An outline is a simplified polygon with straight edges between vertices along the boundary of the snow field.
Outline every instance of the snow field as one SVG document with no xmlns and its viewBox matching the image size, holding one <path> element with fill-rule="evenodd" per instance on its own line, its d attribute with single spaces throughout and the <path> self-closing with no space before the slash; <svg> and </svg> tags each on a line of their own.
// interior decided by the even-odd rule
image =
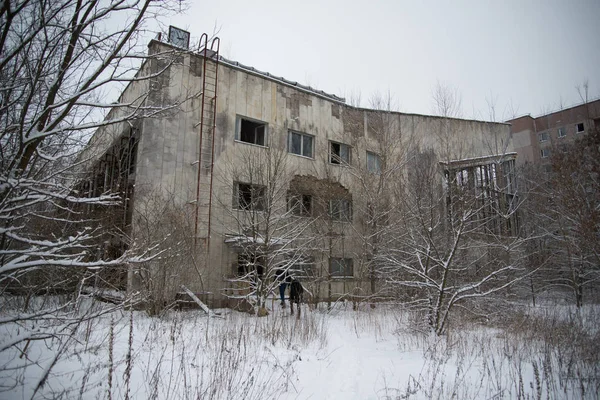
<svg viewBox="0 0 600 400">
<path fill-rule="evenodd" d="M 452 328 L 447 336 L 438 337 L 422 330 L 421 316 L 390 304 L 379 304 L 374 310 L 365 305 L 355 312 L 350 305 L 338 304 L 329 312 L 324 305 L 313 312 L 304 306 L 300 320 L 277 307 L 265 318 L 221 309 L 224 318 L 208 318 L 200 311 L 170 312 L 156 319 L 137 311 L 108 310 L 106 305 L 94 303 L 87 306 L 97 311 L 105 308 L 106 314 L 82 322 L 69 332 L 60 320 L 51 319 L 57 330 L 52 338 L 30 342 L 26 349 L 10 347 L 0 364 L 0 398 L 42 398 L 239 399 L 527 399 L 600 398 L 600 372 L 597 328 L 600 314 L 598 307 L 589 307 L 577 313 L 569 307 L 545 307 L 527 308 L 504 327 L 484 327 L 465 322 L 461 329 Z M 2 344 L 34 328 L 21 322 L 2 324 Z M 47 379 L 39 386 L 45 371 L 49 371 Z"/>
</svg>

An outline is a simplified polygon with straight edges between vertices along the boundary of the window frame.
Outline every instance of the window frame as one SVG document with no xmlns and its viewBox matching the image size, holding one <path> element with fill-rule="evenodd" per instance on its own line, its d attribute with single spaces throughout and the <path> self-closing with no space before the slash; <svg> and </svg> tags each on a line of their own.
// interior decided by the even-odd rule
<svg viewBox="0 0 600 400">
<path fill-rule="evenodd" d="M 288 143 L 287 147 L 288 153 L 305 158 L 314 159 L 315 149 L 315 144 L 316 140 L 314 135 L 309 134 L 293 130 L 288 130 Z M 296 153 L 292 151 L 292 135 L 300 135 L 300 153 Z M 305 155 L 304 153 L 305 137 L 311 139 L 311 155 Z"/>
<path fill-rule="evenodd" d="M 366 167 L 368 172 L 373 174 L 380 175 L 382 170 L 381 165 L 381 156 L 377 153 L 366 150 Z M 371 168 L 369 162 L 370 158 L 377 161 L 376 164 L 376 168 Z"/>
<path fill-rule="evenodd" d="M 347 199 L 329 199 L 329 216 L 332 220 L 342 222 L 351 222 L 353 216 L 352 201 Z M 345 205 L 343 208 L 339 206 L 334 214 L 334 204 L 341 205 Z"/>
<path fill-rule="evenodd" d="M 328 271 L 330 276 L 335 279 L 354 279 L 354 267 L 352 258 L 340 257 L 329 257 L 329 269 Z M 339 272 L 334 270 L 333 265 L 334 267 L 334 262 L 338 264 L 339 267 L 342 262 L 344 264 L 339 268 Z"/>
<path fill-rule="evenodd" d="M 541 154 L 541 158 L 544 159 L 549 158 L 551 154 L 550 148 L 542 148 L 541 150 L 540 148 Z M 547 151 L 547 155 L 546 153 Z"/>
<path fill-rule="evenodd" d="M 265 148 L 268 147 L 269 129 L 267 122 L 247 117 L 240 115 L 236 115 L 236 122 L 235 141 L 241 143 Z M 259 126 L 255 127 L 255 131 L 254 133 L 256 136 L 256 130 L 260 127 L 264 127 L 263 138 L 263 144 L 258 143 L 250 141 L 242 140 L 242 126 L 244 120 L 253 124 L 258 124 Z"/>
<path fill-rule="evenodd" d="M 334 165 L 346 166 L 350 165 L 352 160 L 351 151 L 351 146 L 344 143 L 333 141 L 329 141 L 329 164 Z M 334 154 L 333 149 L 334 144 L 340 146 L 340 150 L 339 151 L 340 155 Z M 342 147 L 347 149 L 347 160 L 343 159 L 341 155 L 342 151 Z"/>
<path fill-rule="evenodd" d="M 311 194 L 303 193 L 293 193 L 288 196 L 288 210 L 295 216 L 304 217 L 308 217 L 312 216 L 313 210 L 313 197 Z M 305 197 L 309 197 L 310 204 L 308 208 L 305 207 Z"/>
<path fill-rule="evenodd" d="M 564 127 L 559 127 L 557 130 L 557 137 L 559 138 L 563 138 L 567 136 L 567 132 L 565 127 L 563 126 Z M 561 134 L 562 132 L 562 136 Z"/>
<path fill-rule="evenodd" d="M 584 133 L 585 131 L 585 126 L 584 122 L 580 122 L 575 124 L 575 132 L 578 133 Z M 582 129 L 580 131 L 579 128 L 581 125 Z"/>
<path fill-rule="evenodd" d="M 254 184 L 238 181 L 234 181 L 234 187 L 233 208 L 237 210 L 244 211 L 261 212 L 265 211 L 266 206 L 265 202 L 266 186 Z M 242 185 L 249 187 L 250 199 L 249 204 L 246 200 L 242 201 L 240 187 Z M 245 193 L 249 193 L 246 190 Z"/>
<path fill-rule="evenodd" d="M 541 132 L 538 134 L 538 138 L 539 142 L 545 142 L 549 141 L 550 137 L 549 132 L 547 131 L 543 131 L 545 132 Z"/>
</svg>

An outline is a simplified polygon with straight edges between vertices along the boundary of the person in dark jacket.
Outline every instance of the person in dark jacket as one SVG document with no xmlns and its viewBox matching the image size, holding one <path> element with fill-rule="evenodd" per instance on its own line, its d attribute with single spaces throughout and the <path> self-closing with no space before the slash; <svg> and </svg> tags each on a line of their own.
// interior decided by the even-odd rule
<svg viewBox="0 0 600 400">
<path fill-rule="evenodd" d="M 288 282 L 292 280 L 291 279 L 288 274 L 286 270 L 282 269 L 278 269 L 276 272 L 276 280 L 280 282 L 279 287 L 279 291 L 281 303 L 281 307 L 285 307 L 285 292 Z"/>
<path fill-rule="evenodd" d="M 303 297 L 304 289 L 301 283 L 292 277 L 290 285 L 290 306 L 291 314 L 294 315 L 294 303 L 297 305 L 298 317 L 300 316 L 300 306 Z"/>
</svg>

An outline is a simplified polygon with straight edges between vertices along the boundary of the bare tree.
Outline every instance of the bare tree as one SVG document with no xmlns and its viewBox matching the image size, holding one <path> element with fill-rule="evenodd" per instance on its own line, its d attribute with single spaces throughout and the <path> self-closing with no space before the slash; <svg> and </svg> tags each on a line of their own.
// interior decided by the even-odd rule
<svg viewBox="0 0 600 400">
<path fill-rule="evenodd" d="M 529 267 L 540 272 L 531 275 L 530 286 L 533 299 L 538 292 L 547 291 L 566 290 L 571 293 L 577 307 L 581 307 L 588 293 L 593 297 L 597 283 L 600 278 L 599 269 L 600 262 L 597 236 L 600 218 L 597 207 L 600 203 L 598 177 L 600 171 L 598 146 L 600 133 L 593 117 L 599 113 L 593 108 L 595 103 L 589 101 L 589 84 L 587 80 L 575 87 L 583 104 L 578 109 L 587 132 L 573 143 L 554 143 L 549 165 L 527 165 L 522 172 L 523 185 L 527 190 L 527 197 L 522 211 L 527 230 Z"/>
<path fill-rule="evenodd" d="M 0 9 L 0 282 L 3 298 L 13 306 L 2 307 L 6 314 L 0 324 L 21 324 L 24 330 L 17 336 L 6 336 L 0 346 L 1 355 L 14 356 L 16 349 L 24 353 L 30 341 L 51 338 L 61 339 L 66 331 L 97 315 L 96 311 L 65 319 L 52 319 L 59 313 L 72 309 L 84 295 L 84 287 L 96 277 L 99 269 L 122 268 L 129 263 L 139 263 L 156 255 L 155 247 L 131 248 L 119 254 L 108 254 L 102 251 L 106 237 L 99 219 L 108 213 L 103 212 L 126 201 L 127 191 L 111 189 L 92 191 L 80 185 L 86 178 L 81 172 L 91 155 L 76 157 L 91 131 L 111 128 L 133 132 L 137 120 L 158 115 L 179 105 L 179 98 L 172 104 L 158 104 L 148 101 L 157 79 L 175 60 L 175 51 L 147 56 L 144 46 L 147 23 L 171 11 L 171 1 L 125 0 L 106 2 L 97 0 L 71 1 L 18 0 L 1 2 Z M 119 90 L 134 84 L 138 90 L 113 102 L 107 102 L 107 93 L 114 89 Z M 45 292 L 68 293 L 61 301 L 33 302 L 31 297 Z M 43 365 L 45 373 L 37 387 L 44 386 L 53 365 Z M 8 293 L 29 293 L 28 297 L 9 297 Z M 20 309 L 12 307 L 18 302 Z"/>
<path fill-rule="evenodd" d="M 139 290 L 138 297 L 144 308 L 151 315 L 158 315 L 166 309 L 173 307 L 178 301 L 177 295 L 181 290 L 181 282 L 199 282 L 203 291 L 203 253 L 194 242 L 193 209 L 187 204 L 179 204 L 175 195 L 156 190 L 150 193 L 138 193 L 135 213 L 133 218 L 136 229 L 136 242 L 139 247 L 150 247 L 159 245 L 161 253 L 155 258 L 139 263 L 128 271 L 131 285 Z"/>
<path fill-rule="evenodd" d="M 359 186 L 355 200 L 355 216 L 360 222 L 357 226 L 356 235 L 361 238 L 362 246 L 355 249 L 355 259 L 362 261 L 359 267 L 355 269 L 357 287 L 354 292 L 361 292 L 360 280 L 368 280 L 370 289 L 368 294 L 363 293 L 361 298 L 372 298 L 381 294 L 377 284 L 380 273 L 376 259 L 381 249 L 382 236 L 389 227 L 390 218 L 395 208 L 395 201 L 392 188 L 402 178 L 409 156 L 409 146 L 405 145 L 411 142 L 410 133 L 402 130 L 401 118 L 392 96 L 389 92 L 385 95 L 375 94 L 370 98 L 370 107 L 375 111 L 367 113 L 367 135 L 364 134 L 365 110 L 356 110 L 346 117 L 346 128 L 351 134 L 353 148 L 367 149 L 365 154 L 357 152 L 356 158 L 349 171 Z"/>
<path fill-rule="evenodd" d="M 237 262 L 233 276 L 229 280 L 230 286 L 229 291 L 237 293 L 229 296 L 243 298 L 256 307 L 259 317 L 267 314 L 267 298 L 275 292 L 280 283 L 277 278 L 293 273 L 296 267 L 303 264 L 309 255 L 312 238 L 309 234 L 309 228 L 313 220 L 309 211 L 310 204 L 304 202 L 300 193 L 294 191 L 290 184 L 293 177 L 286 152 L 273 147 L 263 148 L 247 147 L 239 151 L 235 160 L 229 162 L 225 170 L 220 172 L 223 187 L 232 187 L 232 204 L 226 199 L 220 199 L 220 206 L 226 211 L 223 225 L 227 227 L 228 231 L 225 243 L 236 250 Z"/>
<path fill-rule="evenodd" d="M 541 257 L 538 261 L 544 264 L 546 272 L 537 284 L 544 287 L 567 287 L 573 294 L 577 307 L 582 307 L 584 300 L 584 289 L 590 289 L 590 294 L 600 278 L 600 248 L 598 244 L 598 232 L 600 228 L 600 185 L 598 179 L 600 172 L 600 131 L 589 124 L 588 134 L 575 143 L 556 150 L 551 157 L 550 171 L 536 175 L 537 179 L 532 185 L 527 217 L 537 234 L 537 247 Z"/>
<path fill-rule="evenodd" d="M 326 175 L 320 179 L 314 176 L 309 176 L 293 180 L 294 190 L 312 196 L 312 206 L 311 215 L 313 220 L 310 229 L 312 239 L 309 253 L 314 266 L 312 274 L 304 282 L 310 284 L 313 291 L 314 301 L 325 298 L 330 309 L 332 302 L 345 297 L 351 293 L 355 305 L 359 294 L 361 271 L 357 272 L 354 265 L 343 265 L 347 256 L 363 254 L 360 249 L 354 249 L 352 245 L 355 231 L 353 226 L 354 204 L 354 197 L 346 187 L 340 183 L 340 177 L 347 173 L 348 168 L 331 165 L 328 154 L 321 162 Z M 341 291 L 336 291 L 335 286 L 341 286 Z M 322 292 L 324 284 L 327 293 Z M 348 279 L 352 274 L 353 280 Z M 337 280 L 338 285 L 333 284 Z"/>
<path fill-rule="evenodd" d="M 95 234 L 91 228 L 72 229 L 71 225 L 80 220 L 86 225 L 90 225 L 79 209 L 73 209 L 72 205 L 112 206 L 120 202 L 120 197 L 112 193 L 82 193 L 76 185 L 82 178 L 78 173 L 84 161 L 73 156 L 81 147 L 86 134 L 95 129 L 132 123 L 139 119 L 158 115 L 177 104 L 162 107 L 146 102 L 151 91 L 150 83 L 170 66 L 169 54 L 155 54 L 149 60 L 138 43 L 147 19 L 168 10 L 169 2 L 139 1 L 122 1 L 106 4 L 96 1 L 81 2 L 67 1 L 52 2 L 22 1 L 16 3 L 4 2 L 1 14 L 4 23 L 1 40 L 2 101 L 0 111 L 0 139 L 2 143 L 0 186 L 0 210 L 4 224 L 2 228 L 2 263 L 0 269 L 3 279 L 13 279 L 24 271 L 47 266 L 83 267 L 121 264 L 127 259 L 90 261 L 85 243 L 94 243 Z M 102 101 L 103 92 L 113 85 L 126 85 L 131 83 L 142 87 L 137 96 L 108 104 Z M 39 235 L 35 226 L 31 231 L 31 220 L 63 226 L 62 232 L 52 231 L 52 238 Z M 109 30 L 106 26 L 120 14 L 131 22 L 124 30 Z M 52 218 L 57 209 L 65 211 L 61 218 Z M 160 68 L 151 67 L 152 60 L 162 60 Z M 77 233 L 67 238 L 61 238 L 66 230 Z M 107 119 L 97 113 L 99 109 L 108 111 Z M 145 61 L 140 70 L 140 61 Z"/>
<path fill-rule="evenodd" d="M 458 118 L 461 117 L 463 112 L 462 107 L 462 97 L 458 88 L 450 85 L 450 84 L 441 82 L 438 80 L 432 91 L 432 110 L 434 114 L 444 117 Z"/>
<path fill-rule="evenodd" d="M 411 143 L 407 172 L 397 180 L 393 188 L 398 208 L 390 214 L 392 220 L 382 237 L 382 248 L 377 257 L 382 273 L 390 288 L 399 298 L 425 312 L 427 323 L 432 331 L 439 335 L 445 332 L 457 304 L 475 313 L 474 301 L 504 290 L 522 278 L 522 241 L 517 237 L 518 223 L 513 174 L 514 160 L 501 152 L 477 159 L 463 157 L 470 150 L 460 143 L 456 122 L 450 118 L 460 114 L 459 93 L 438 84 L 433 96 L 436 112 L 441 115 L 435 150 L 415 141 Z"/>
<path fill-rule="evenodd" d="M 393 227 L 386 236 L 385 251 L 380 252 L 379 259 L 389 285 L 410 288 L 408 301 L 427 311 L 427 323 L 436 334 L 442 334 L 447 328 L 452 311 L 457 304 L 465 305 L 471 300 L 487 296 L 505 289 L 521 278 L 521 263 L 520 248 L 523 242 L 514 235 L 511 224 L 512 218 L 503 218 L 516 210 L 509 211 L 503 208 L 501 197 L 507 193 L 501 182 L 502 168 L 494 162 L 479 168 L 446 165 L 442 169 L 436 156 L 431 150 L 419 154 L 410 167 L 408 182 L 397 196 L 402 199 L 401 210 L 396 216 Z M 444 181 L 444 188 L 439 182 Z"/>
</svg>

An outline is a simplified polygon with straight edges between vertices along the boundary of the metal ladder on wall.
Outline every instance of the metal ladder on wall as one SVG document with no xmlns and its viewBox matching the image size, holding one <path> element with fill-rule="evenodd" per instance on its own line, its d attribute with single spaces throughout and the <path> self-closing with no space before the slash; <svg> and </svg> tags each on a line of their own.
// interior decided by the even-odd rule
<svg viewBox="0 0 600 400">
<path fill-rule="evenodd" d="M 199 52 L 203 58 L 202 79 L 201 110 L 199 126 L 199 143 L 197 167 L 198 168 L 195 219 L 195 227 L 194 242 L 196 245 L 200 239 L 207 247 L 210 239 L 213 176 L 216 117 L 218 72 L 220 39 L 216 36 L 210 43 L 210 49 L 208 45 L 208 36 L 205 32 L 200 39 Z"/>
</svg>

